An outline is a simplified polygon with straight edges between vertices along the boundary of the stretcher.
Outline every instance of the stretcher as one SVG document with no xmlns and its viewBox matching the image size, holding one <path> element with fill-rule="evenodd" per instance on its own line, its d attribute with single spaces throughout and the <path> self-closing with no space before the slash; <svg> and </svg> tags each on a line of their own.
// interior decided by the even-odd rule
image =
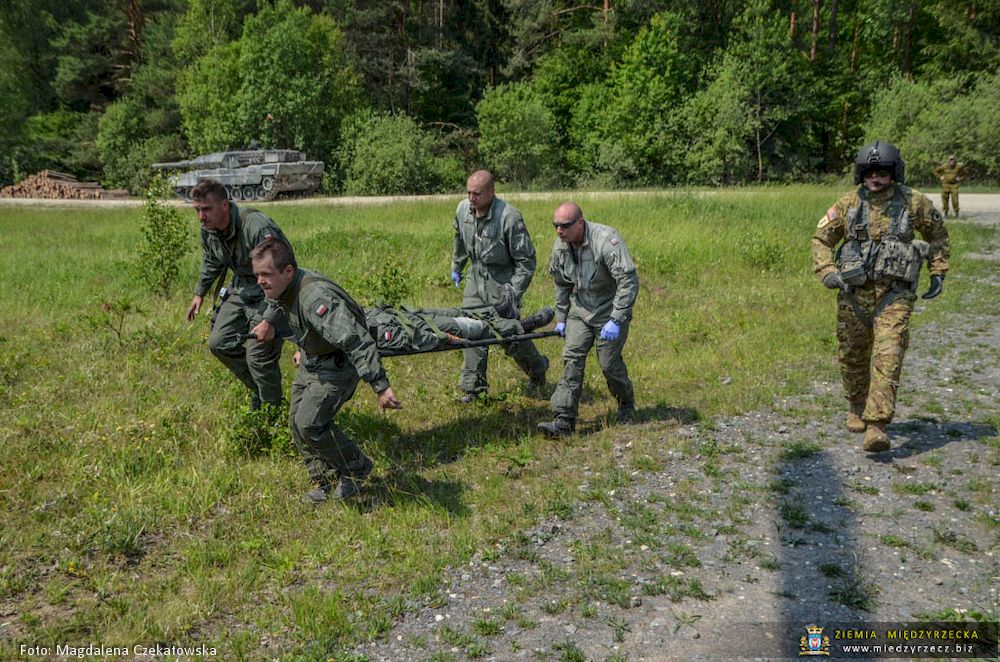
<svg viewBox="0 0 1000 662">
<path fill-rule="evenodd" d="M 496 337 L 477 340 L 469 340 L 458 338 L 451 339 L 444 344 L 434 347 L 404 351 L 392 350 L 379 350 L 379 356 L 383 358 L 421 354 L 455 350 L 462 350 L 468 348 L 511 343 L 538 339 L 561 335 L 556 330 L 535 332 L 503 337 Z M 239 334 L 236 341 L 241 344 L 257 337 L 252 334 Z"/>
</svg>

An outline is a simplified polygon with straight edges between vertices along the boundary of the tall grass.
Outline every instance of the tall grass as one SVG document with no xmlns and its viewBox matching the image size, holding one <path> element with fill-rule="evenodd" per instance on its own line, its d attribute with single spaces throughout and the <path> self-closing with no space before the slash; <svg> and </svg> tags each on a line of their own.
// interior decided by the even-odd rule
<svg viewBox="0 0 1000 662">
<path fill-rule="evenodd" d="M 307 487 L 305 471 L 293 457 L 235 458 L 224 445 L 225 432 L 246 404 L 239 387 L 207 350 L 207 320 L 183 321 L 200 258 L 191 214 L 191 252 L 180 277 L 185 286 L 166 300 L 143 295 L 127 268 L 139 239 L 137 210 L 102 210 L 1 208 L 0 313 L 0 603 L 14 605 L 0 647 L 74 643 L 209 642 L 235 657 L 257 657 L 265 634 L 269 653 L 321 658 L 386 630 L 406 599 L 421 599 L 436 592 L 441 570 L 493 545 L 547 512 L 563 510 L 585 466 L 608 470 L 615 429 L 603 430 L 603 415 L 614 408 L 595 364 L 589 365 L 582 416 L 585 428 L 597 431 L 561 444 L 534 435 L 534 424 L 548 416 L 547 403 L 521 394 L 522 374 L 498 352 L 490 364 L 491 399 L 484 405 L 461 409 L 453 402 L 462 355 L 453 352 L 385 361 L 404 410 L 383 416 L 364 385 L 341 415 L 342 424 L 378 462 L 374 483 L 359 501 L 312 509 L 298 500 Z M 835 380 L 833 297 L 812 278 L 807 245 L 816 220 L 841 192 L 830 188 L 804 187 L 759 191 L 613 197 L 581 201 L 587 218 L 619 228 L 636 259 L 642 283 L 626 357 L 648 424 L 629 433 L 661 437 L 671 425 L 656 420 L 667 407 L 705 417 L 766 405 L 777 395 L 802 390 L 814 379 Z M 387 259 L 402 265 L 419 305 L 457 305 L 462 298 L 449 282 L 452 216 L 457 199 L 373 207 L 265 206 L 293 242 L 301 265 L 329 274 L 366 304 Z M 539 252 L 539 270 L 524 305 L 528 311 L 552 303 L 552 286 L 545 270 L 552 243 L 552 199 L 519 202 Z M 934 316 L 960 305 L 969 281 L 950 281 Z M 550 382 L 558 378 L 560 342 L 549 338 L 538 345 L 553 360 Z M 967 246 L 979 240 L 981 229 L 959 225 L 955 242 Z"/>
</svg>

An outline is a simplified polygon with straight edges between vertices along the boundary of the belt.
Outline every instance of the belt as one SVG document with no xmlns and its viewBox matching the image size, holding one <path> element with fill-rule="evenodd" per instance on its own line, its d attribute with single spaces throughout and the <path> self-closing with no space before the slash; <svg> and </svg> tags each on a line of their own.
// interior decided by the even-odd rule
<svg viewBox="0 0 1000 662">
<path fill-rule="evenodd" d="M 320 367 L 324 363 L 332 359 L 337 367 L 340 368 L 346 364 L 346 356 L 342 350 L 336 350 L 336 351 L 320 355 L 309 356 L 304 363 L 305 368 L 310 371 L 314 371 Z"/>
</svg>

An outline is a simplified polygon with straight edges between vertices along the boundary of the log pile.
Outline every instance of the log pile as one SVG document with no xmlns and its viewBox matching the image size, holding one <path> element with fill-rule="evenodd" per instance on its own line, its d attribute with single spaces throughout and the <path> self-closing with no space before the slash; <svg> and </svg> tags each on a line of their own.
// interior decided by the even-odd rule
<svg viewBox="0 0 1000 662">
<path fill-rule="evenodd" d="M 121 189 L 109 190 L 103 189 L 98 182 L 81 182 L 71 175 L 49 170 L 44 170 L 26 178 L 19 183 L 0 188 L 0 198 L 39 198 L 62 199 L 78 199 L 87 200 L 100 199 L 123 198 L 128 196 L 128 191 Z"/>
</svg>

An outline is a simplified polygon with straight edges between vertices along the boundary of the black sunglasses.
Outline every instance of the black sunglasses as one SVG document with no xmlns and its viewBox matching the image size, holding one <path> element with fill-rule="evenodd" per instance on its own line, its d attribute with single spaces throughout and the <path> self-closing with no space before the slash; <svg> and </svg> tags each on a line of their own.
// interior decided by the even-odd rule
<svg viewBox="0 0 1000 662">
<path fill-rule="evenodd" d="M 553 222 L 553 228 L 565 230 L 573 226 L 580 219 L 573 219 L 575 220 L 564 223 L 559 223 Z"/>
</svg>

